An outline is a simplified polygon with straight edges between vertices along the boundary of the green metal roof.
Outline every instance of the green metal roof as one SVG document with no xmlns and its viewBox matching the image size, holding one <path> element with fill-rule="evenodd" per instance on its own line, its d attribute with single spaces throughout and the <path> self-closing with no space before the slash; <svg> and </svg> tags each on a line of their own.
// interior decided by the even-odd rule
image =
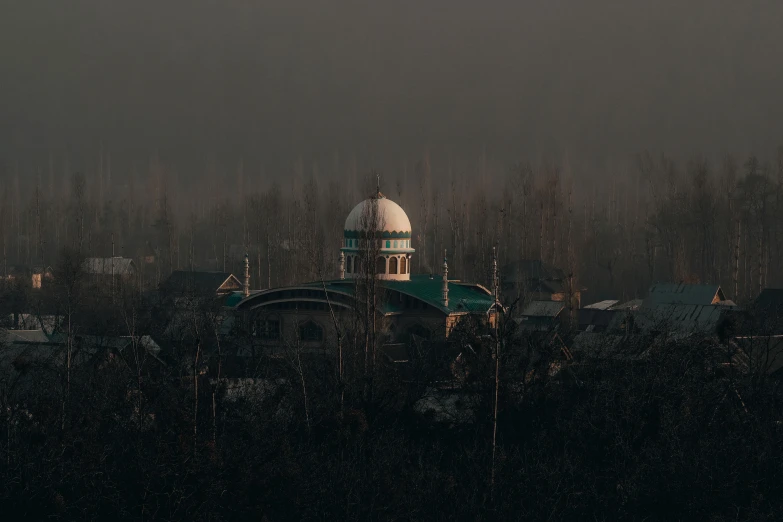
<svg viewBox="0 0 783 522">
<path fill-rule="evenodd" d="M 413 297 L 447 314 L 456 313 L 486 313 L 493 306 L 494 300 L 489 291 L 476 284 L 469 284 L 452 281 L 448 282 L 449 292 L 449 307 L 444 306 L 441 300 L 442 279 L 437 278 L 431 278 L 427 275 L 413 275 L 409 281 L 379 280 L 380 286 Z M 332 280 L 324 283 L 328 291 L 339 292 L 354 295 L 355 280 Z M 387 314 L 404 310 L 394 303 L 384 303 L 384 310 Z M 304 286 L 322 288 L 322 282 L 310 282 Z"/>
<path fill-rule="evenodd" d="M 223 306 L 228 307 L 233 307 L 237 305 L 244 297 L 242 291 L 235 291 L 230 294 L 226 297 L 224 301 Z"/>
<path fill-rule="evenodd" d="M 723 293 L 719 285 L 697 284 L 658 283 L 653 285 L 650 289 L 648 297 L 644 299 L 643 306 L 647 308 L 653 308 L 659 305 L 708 305 L 712 304 L 716 297 L 720 300 L 724 299 Z"/>
</svg>

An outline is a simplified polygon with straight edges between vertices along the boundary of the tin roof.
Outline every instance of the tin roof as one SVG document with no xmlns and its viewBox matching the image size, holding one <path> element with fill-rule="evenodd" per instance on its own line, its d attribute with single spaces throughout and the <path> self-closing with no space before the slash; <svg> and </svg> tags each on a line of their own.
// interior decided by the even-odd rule
<svg viewBox="0 0 783 522">
<path fill-rule="evenodd" d="M 661 304 L 700 305 L 710 305 L 726 299 L 719 285 L 703 284 L 663 283 L 657 283 L 650 288 L 649 295 L 643 302 L 644 307 L 654 307 Z"/>
<path fill-rule="evenodd" d="M 427 275 L 412 275 L 410 281 L 378 280 L 377 282 L 381 288 L 407 295 L 447 314 L 472 313 L 487 313 L 492 307 L 494 303 L 494 298 L 489 290 L 478 284 L 471 284 L 454 281 L 448 281 L 449 297 L 448 307 L 442 303 L 442 280 L 438 278 L 431 278 Z M 320 289 L 324 286 L 328 292 L 334 292 L 354 297 L 357 282 L 353 280 L 332 280 L 323 282 L 319 281 L 306 283 L 301 285 L 284 288 L 276 288 L 254 293 L 249 298 L 236 301 L 237 297 L 231 296 L 227 302 L 235 302 L 234 306 L 241 306 L 245 303 L 249 303 L 252 299 L 270 292 L 299 288 Z M 403 310 L 401 303 L 390 300 L 382 304 L 383 313 L 395 313 Z"/>
<path fill-rule="evenodd" d="M 84 271 L 89 274 L 108 275 L 124 275 L 131 274 L 135 268 L 133 261 L 131 259 L 119 257 L 113 257 L 111 258 L 88 258 L 84 260 L 83 267 Z"/>
</svg>

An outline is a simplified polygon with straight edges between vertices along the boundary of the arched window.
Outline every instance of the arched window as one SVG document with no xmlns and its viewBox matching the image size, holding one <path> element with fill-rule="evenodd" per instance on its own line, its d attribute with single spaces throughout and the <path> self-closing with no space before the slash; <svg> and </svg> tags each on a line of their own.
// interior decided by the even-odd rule
<svg viewBox="0 0 783 522">
<path fill-rule="evenodd" d="M 351 272 L 352 274 L 352 256 L 347 256 L 346 265 L 346 272 L 350 274 Z"/>
<path fill-rule="evenodd" d="M 386 258 L 379 256 L 376 261 L 376 272 L 380 274 L 385 274 L 386 272 Z"/>
<path fill-rule="evenodd" d="M 255 324 L 255 335 L 263 340 L 271 341 L 280 339 L 280 322 L 278 318 L 268 318 L 264 317 L 257 320 Z"/>
<path fill-rule="evenodd" d="M 392 274 L 397 274 L 398 272 L 398 262 L 397 257 L 391 257 L 389 261 L 389 273 Z"/>
<path fill-rule="evenodd" d="M 390 243 L 391 243 L 388 239 L 386 242 L 386 246 L 387 250 L 389 248 L 391 248 Z"/>
<path fill-rule="evenodd" d="M 394 240 L 394 248 L 398 248 L 398 241 L 396 240 Z"/>
<path fill-rule="evenodd" d="M 406 274 L 407 272 L 407 258 L 403 255 L 400 259 L 400 273 L 402 274 Z"/>
<path fill-rule="evenodd" d="M 301 325 L 299 331 L 300 339 L 305 342 L 321 342 L 323 339 L 323 329 L 316 323 L 312 321 L 308 321 Z"/>
</svg>

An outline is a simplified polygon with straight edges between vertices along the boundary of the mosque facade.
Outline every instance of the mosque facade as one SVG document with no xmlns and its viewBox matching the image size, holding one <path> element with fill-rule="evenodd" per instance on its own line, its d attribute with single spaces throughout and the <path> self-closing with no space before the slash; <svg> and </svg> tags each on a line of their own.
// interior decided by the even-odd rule
<svg viewBox="0 0 783 522">
<path fill-rule="evenodd" d="M 244 283 L 244 295 L 235 306 L 256 341 L 271 350 L 297 347 L 309 350 L 334 349 L 338 336 L 344 338 L 359 330 L 372 328 L 383 345 L 404 347 L 416 339 L 427 339 L 433 342 L 447 342 L 456 327 L 469 323 L 486 326 L 495 324 L 498 306 L 497 285 L 491 290 L 481 285 L 449 279 L 445 255 L 440 276 L 411 274 L 412 259 L 415 254 L 410 219 L 401 207 L 378 191 L 354 207 L 346 219 L 339 254 L 338 272 L 334 279 L 307 282 L 297 285 L 250 292 L 247 268 Z"/>
</svg>

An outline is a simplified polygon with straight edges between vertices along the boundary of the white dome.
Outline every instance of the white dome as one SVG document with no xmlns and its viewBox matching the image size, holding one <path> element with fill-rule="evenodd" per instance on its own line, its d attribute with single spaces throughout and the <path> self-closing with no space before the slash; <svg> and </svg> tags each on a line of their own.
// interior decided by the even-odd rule
<svg viewBox="0 0 783 522">
<path fill-rule="evenodd" d="M 367 199 L 355 206 L 348 216 L 345 223 L 344 231 L 360 231 L 366 228 L 367 222 L 363 223 L 370 214 L 371 210 L 370 205 L 377 201 L 380 231 L 385 232 L 409 233 L 412 231 L 410 222 L 406 213 L 398 204 L 380 195 L 380 197 L 375 197 Z"/>
</svg>

